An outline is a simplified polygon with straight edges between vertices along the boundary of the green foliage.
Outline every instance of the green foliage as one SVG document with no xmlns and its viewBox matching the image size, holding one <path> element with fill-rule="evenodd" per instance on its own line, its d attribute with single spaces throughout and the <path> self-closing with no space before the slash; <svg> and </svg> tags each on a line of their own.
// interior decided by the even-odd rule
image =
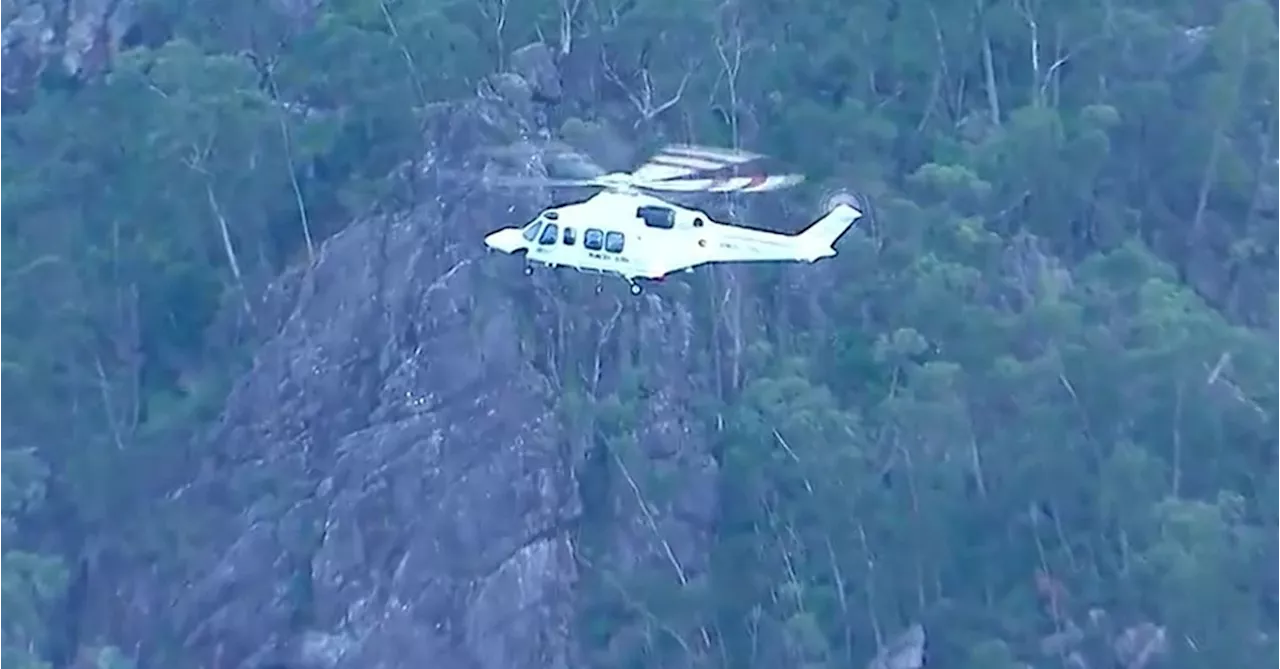
<svg viewBox="0 0 1280 669">
<path fill-rule="evenodd" d="M 0 604 L 6 612 L 1 628 L 0 649 L 4 661 L 26 669 L 43 669 L 49 666 L 39 658 L 48 641 L 46 621 L 52 607 L 56 606 L 66 588 L 68 573 L 60 558 L 7 547 L 0 559 L 0 569 L 5 574 L 0 589 Z M 49 472 L 33 451 L 5 447 L 1 466 L 3 513 L 3 540 L 12 546 L 17 535 L 15 523 L 21 515 L 39 511 L 45 500 L 46 483 Z"/>
</svg>

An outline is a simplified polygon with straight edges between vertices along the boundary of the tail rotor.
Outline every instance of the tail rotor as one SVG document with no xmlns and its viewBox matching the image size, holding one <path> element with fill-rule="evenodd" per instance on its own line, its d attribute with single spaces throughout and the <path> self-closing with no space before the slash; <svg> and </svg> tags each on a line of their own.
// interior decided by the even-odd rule
<svg viewBox="0 0 1280 669">
<path fill-rule="evenodd" d="M 866 213 L 865 205 L 859 197 L 847 189 L 838 188 L 834 188 L 827 191 L 822 198 L 820 206 L 819 216 L 825 215 L 833 210 L 838 206 L 843 204 L 856 210 L 862 214 Z"/>
</svg>

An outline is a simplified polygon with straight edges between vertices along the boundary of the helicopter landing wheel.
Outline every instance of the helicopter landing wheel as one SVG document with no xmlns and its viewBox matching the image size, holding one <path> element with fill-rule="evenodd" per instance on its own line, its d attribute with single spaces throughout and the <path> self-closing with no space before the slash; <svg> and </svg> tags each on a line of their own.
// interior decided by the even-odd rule
<svg viewBox="0 0 1280 669">
<path fill-rule="evenodd" d="M 643 291 L 643 287 L 639 283 L 632 281 L 629 287 L 630 294 L 634 296 L 639 296 Z"/>
<path fill-rule="evenodd" d="M 594 295 L 598 295 L 602 294 L 603 288 L 603 283 L 598 281 L 594 284 Z"/>
<path fill-rule="evenodd" d="M 534 269 L 531 264 L 525 264 L 522 270 L 524 276 L 532 276 Z"/>
</svg>

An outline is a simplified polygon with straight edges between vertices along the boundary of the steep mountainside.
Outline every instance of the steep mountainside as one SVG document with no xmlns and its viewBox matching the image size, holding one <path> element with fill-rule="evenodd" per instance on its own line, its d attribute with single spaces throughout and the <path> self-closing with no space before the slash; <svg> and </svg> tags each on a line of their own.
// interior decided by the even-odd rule
<svg viewBox="0 0 1280 669">
<path fill-rule="evenodd" d="M 715 502 L 715 465 L 706 439 L 689 415 L 698 396 L 689 306 L 661 293 L 636 302 L 621 289 L 575 302 L 556 302 L 547 291 L 574 278 L 544 277 L 528 285 L 510 259 L 484 256 L 478 239 L 493 226 L 529 218 L 541 203 L 425 183 L 421 204 L 410 211 L 356 223 L 323 244 L 313 265 L 284 277 L 261 310 L 285 315 L 255 355 L 252 369 L 235 385 L 215 433 L 201 448 L 198 476 L 156 511 L 183 530 L 184 553 L 126 567 L 134 578 L 113 577 L 91 626 L 161 666 L 257 667 L 272 659 L 294 666 L 377 667 L 436 666 L 455 667 L 578 666 L 581 649 L 574 641 L 583 560 L 605 561 L 616 579 L 656 564 L 655 576 L 682 584 L 705 574 Z M 620 384 L 624 366 L 657 369 L 634 424 L 613 434 L 632 446 L 615 452 L 618 480 L 590 472 L 594 431 L 573 423 L 566 383 L 601 393 Z M 470 153 L 524 123 L 504 101 L 478 101 L 437 107 L 430 129 L 435 149 L 421 169 L 466 167 Z M 587 345 L 594 368 L 590 379 L 561 380 L 554 356 L 575 354 Z M 659 500 L 631 471 L 659 474 L 671 493 Z M 590 512 L 584 513 L 584 485 L 591 489 Z M 135 604 L 121 616 L 121 599 Z"/>
<path fill-rule="evenodd" d="M 6 4 L 3 193 L 4 662 L 25 669 L 97 667 L 259 669 L 612 667 L 918 669 L 924 660 L 967 669 L 1263 667 L 1276 663 L 1277 468 L 1275 8 L 1266 3 L 995 2 L 669 1 L 279 2 L 129 1 Z M 531 147 L 563 141 L 618 169 L 668 140 L 741 146 L 772 154 L 812 177 L 812 185 L 781 195 L 703 203 L 752 225 L 795 230 L 828 186 L 866 192 L 871 214 L 836 244 L 840 255 L 813 266 L 712 267 L 673 277 L 633 299 L 621 284 L 561 271 L 520 275 L 518 260 L 483 252 L 485 231 L 530 218 L 553 194 L 490 191 L 445 176 L 496 161 L 533 174 L 565 169 Z"/>
</svg>

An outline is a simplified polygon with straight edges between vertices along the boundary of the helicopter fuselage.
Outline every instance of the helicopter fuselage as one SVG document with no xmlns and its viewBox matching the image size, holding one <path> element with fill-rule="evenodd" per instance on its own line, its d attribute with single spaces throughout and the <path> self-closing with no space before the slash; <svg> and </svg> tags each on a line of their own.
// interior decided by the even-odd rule
<svg viewBox="0 0 1280 669">
<path fill-rule="evenodd" d="M 526 252 L 528 262 L 618 275 L 631 283 L 633 293 L 639 293 L 637 279 L 659 279 L 670 273 L 713 262 L 786 261 L 812 261 L 835 254 L 830 245 L 860 214 L 849 207 L 848 222 L 830 239 L 781 234 L 715 222 L 702 210 L 677 205 L 639 191 L 624 192 L 606 190 L 584 201 L 545 209 L 537 218 L 521 228 L 507 228 L 488 235 L 484 242 L 491 248 L 508 253 Z"/>
</svg>

